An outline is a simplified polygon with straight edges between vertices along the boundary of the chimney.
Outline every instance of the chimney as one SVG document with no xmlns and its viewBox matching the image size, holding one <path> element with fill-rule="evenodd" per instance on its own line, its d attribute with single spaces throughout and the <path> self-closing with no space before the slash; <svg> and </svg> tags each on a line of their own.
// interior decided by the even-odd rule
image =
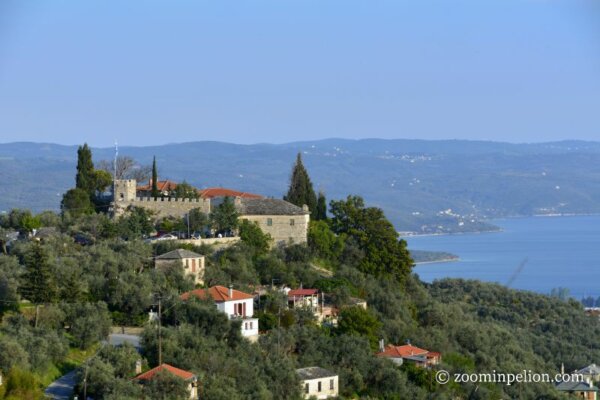
<svg viewBox="0 0 600 400">
<path fill-rule="evenodd" d="M 140 359 L 138 359 L 135 364 L 135 374 L 138 375 L 142 373 L 142 360 Z"/>
<path fill-rule="evenodd" d="M 384 340 L 382 337 L 379 341 L 379 350 L 380 352 L 384 352 L 385 350 Z"/>
<path fill-rule="evenodd" d="M 308 205 L 304 204 L 303 206 L 302 204 L 302 209 L 303 211 L 308 213 L 310 211 Z"/>
<path fill-rule="evenodd" d="M 229 285 L 228 295 L 230 299 L 233 297 L 233 285 Z"/>
<path fill-rule="evenodd" d="M 236 196 L 234 199 L 234 205 L 237 209 L 237 207 L 241 207 L 242 203 L 242 198 L 240 196 Z"/>
</svg>

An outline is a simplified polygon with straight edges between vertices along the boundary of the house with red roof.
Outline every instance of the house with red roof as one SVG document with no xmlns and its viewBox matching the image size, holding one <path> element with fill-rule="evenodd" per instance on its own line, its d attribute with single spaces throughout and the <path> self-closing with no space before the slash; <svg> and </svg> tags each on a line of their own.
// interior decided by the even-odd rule
<svg viewBox="0 0 600 400">
<path fill-rule="evenodd" d="M 201 288 L 184 293 L 179 297 L 183 300 L 187 300 L 191 297 L 196 297 L 202 299 L 211 299 L 215 302 L 217 309 L 224 313 L 231 319 L 240 319 L 242 323 L 241 327 L 242 335 L 251 339 L 258 338 L 258 319 L 253 317 L 254 305 L 254 296 L 235 289 L 217 285 L 207 289 Z"/>
<path fill-rule="evenodd" d="M 162 372 L 166 372 L 171 374 L 187 382 L 190 395 L 189 399 L 198 399 L 198 378 L 194 373 L 177 368 L 165 363 L 162 364 L 148 371 L 136 376 L 133 380 L 137 381 L 141 384 L 145 384 L 150 381 L 156 377 L 158 373 Z"/>
<path fill-rule="evenodd" d="M 380 342 L 380 351 L 375 355 L 378 357 L 382 357 L 390 359 L 396 364 L 401 365 L 405 362 L 413 362 L 418 366 L 427 368 L 439 364 L 441 361 L 441 353 L 437 352 L 434 352 L 414 346 L 410 342 L 405 345 L 397 346 L 389 345 L 385 348 L 383 338 Z"/>
<path fill-rule="evenodd" d="M 199 190 L 198 192 L 201 198 L 210 199 L 218 198 L 223 197 L 237 198 L 236 197 L 247 199 L 261 199 L 265 196 L 246 192 L 241 192 L 236 190 L 218 187 L 213 187 Z"/>
<path fill-rule="evenodd" d="M 167 180 L 157 180 L 157 188 L 159 192 L 162 196 L 170 196 L 172 191 L 176 190 L 177 183 L 173 181 Z M 141 185 L 136 187 L 137 197 L 152 197 L 152 180 L 151 178 L 147 185 Z"/>
</svg>

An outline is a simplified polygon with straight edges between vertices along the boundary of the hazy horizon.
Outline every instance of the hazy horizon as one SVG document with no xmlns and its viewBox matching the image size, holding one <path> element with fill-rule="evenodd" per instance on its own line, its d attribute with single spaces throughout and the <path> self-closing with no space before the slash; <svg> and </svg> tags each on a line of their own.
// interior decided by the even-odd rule
<svg viewBox="0 0 600 400">
<path fill-rule="evenodd" d="M 443 139 L 431 139 L 409 138 L 404 137 L 400 138 L 387 138 L 373 137 L 355 138 L 333 137 L 323 137 L 323 138 L 308 140 L 294 140 L 278 142 L 257 142 L 243 143 L 230 141 L 205 139 L 197 140 L 176 141 L 152 144 L 128 144 L 117 141 L 118 147 L 155 147 L 173 145 L 180 145 L 188 143 L 209 142 L 246 146 L 259 145 L 282 145 L 300 143 L 307 143 L 334 140 L 351 141 L 366 141 L 371 140 L 394 141 L 399 140 L 433 142 L 456 141 L 472 142 L 501 143 L 519 145 L 572 142 L 600 143 L 600 140 L 563 139 L 547 141 L 539 141 L 523 142 L 496 140 L 474 139 L 455 139 L 451 138 Z M 113 148 L 116 144 L 108 145 L 100 145 L 96 144 L 92 141 L 83 141 L 75 143 L 62 143 L 47 141 L 15 140 L 16 141 L 0 142 L 0 145 L 7 145 L 17 143 L 45 144 L 65 146 L 78 146 L 86 143 L 91 147 L 100 149 Z"/>
</svg>

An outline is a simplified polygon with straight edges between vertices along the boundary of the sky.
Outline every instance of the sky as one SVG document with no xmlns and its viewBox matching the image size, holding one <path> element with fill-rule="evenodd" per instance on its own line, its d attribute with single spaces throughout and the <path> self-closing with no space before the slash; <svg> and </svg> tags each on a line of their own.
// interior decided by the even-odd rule
<svg viewBox="0 0 600 400">
<path fill-rule="evenodd" d="M 52 0 L 0 0 L 0 142 L 27 141 L 110 146 L 117 140 L 121 145 L 147 145 L 206 140 L 240 143 L 278 143 L 326 138 L 376 138 L 468 139 L 519 142 L 537 142 L 569 139 L 600 140 L 600 7 L 597 0 L 340 0 L 206 1 Z"/>
</svg>

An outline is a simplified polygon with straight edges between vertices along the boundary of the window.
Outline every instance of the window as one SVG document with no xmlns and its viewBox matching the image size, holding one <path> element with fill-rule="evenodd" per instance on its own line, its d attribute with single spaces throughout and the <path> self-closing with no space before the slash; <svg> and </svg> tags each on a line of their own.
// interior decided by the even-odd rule
<svg viewBox="0 0 600 400">
<path fill-rule="evenodd" d="M 294 226 L 295 224 L 295 220 L 294 219 L 290 219 L 290 226 Z"/>
<path fill-rule="evenodd" d="M 267 226 L 271 226 L 273 225 L 273 221 L 272 218 L 267 218 Z"/>
<path fill-rule="evenodd" d="M 306 383 L 305 386 L 305 393 L 309 393 L 309 383 Z"/>
<path fill-rule="evenodd" d="M 329 388 L 330 390 L 334 390 L 334 379 L 330 379 L 330 383 Z"/>
<path fill-rule="evenodd" d="M 253 321 L 249 322 L 249 326 L 252 331 L 253 327 L 253 322 L 251 322 Z"/>
<path fill-rule="evenodd" d="M 248 330 L 248 324 L 246 321 L 245 326 L 245 328 L 243 329 Z"/>
<path fill-rule="evenodd" d="M 322 384 L 320 380 L 318 383 L 318 386 L 317 391 L 320 392 L 322 391 Z"/>
</svg>

